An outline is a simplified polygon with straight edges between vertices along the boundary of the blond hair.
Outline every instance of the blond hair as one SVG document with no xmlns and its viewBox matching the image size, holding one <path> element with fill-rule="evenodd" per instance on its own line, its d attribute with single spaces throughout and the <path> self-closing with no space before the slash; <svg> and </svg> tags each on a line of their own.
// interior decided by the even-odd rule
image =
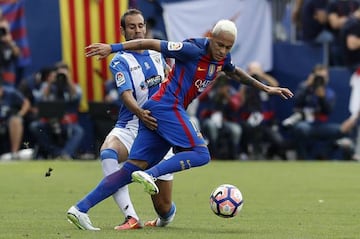
<svg viewBox="0 0 360 239">
<path fill-rule="evenodd" d="M 231 20 L 221 19 L 223 20 L 219 20 L 215 25 L 212 30 L 212 35 L 218 35 L 222 32 L 227 32 L 231 34 L 236 38 L 237 36 L 237 28 L 234 22 L 230 21 Z"/>
</svg>

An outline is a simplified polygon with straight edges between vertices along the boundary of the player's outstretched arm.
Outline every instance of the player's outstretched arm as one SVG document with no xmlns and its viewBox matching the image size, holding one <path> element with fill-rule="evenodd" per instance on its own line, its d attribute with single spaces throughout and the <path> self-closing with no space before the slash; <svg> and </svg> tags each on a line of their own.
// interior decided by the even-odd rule
<svg viewBox="0 0 360 239">
<path fill-rule="evenodd" d="M 238 81 L 241 83 L 252 86 L 269 94 L 275 94 L 280 96 L 285 99 L 287 99 L 293 97 L 293 93 L 287 88 L 278 87 L 274 87 L 266 85 L 252 77 L 244 71 L 237 67 L 236 67 L 234 71 L 232 72 L 226 72 L 227 75 L 233 79 Z"/>
<path fill-rule="evenodd" d="M 98 56 L 98 60 L 103 59 L 110 55 L 112 53 L 112 49 L 110 44 L 98 43 L 94 43 L 86 47 L 85 48 L 85 56 L 88 57 Z"/>
<path fill-rule="evenodd" d="M 85 48 L 85 52 L 86 57 L 99 56 L 98 59 L 102 59 L 106 57 L 112 53 L 121 51 L 126 50 L 146 50 L 148 49 L 158 51 L 160 52 L 161 48 L 160 44 L 161 42 L 160 40 L 154 39 L 137 39 L 135 40 L 127 41 L 123 43 L 109 44 L 99 43 L 95 43 L 90 45 Z"/>
</svg>

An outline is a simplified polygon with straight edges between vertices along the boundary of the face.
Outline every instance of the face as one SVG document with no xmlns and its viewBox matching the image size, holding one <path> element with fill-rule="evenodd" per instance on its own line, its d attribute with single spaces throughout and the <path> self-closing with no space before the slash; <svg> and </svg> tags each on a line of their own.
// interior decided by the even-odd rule
<svg viewBox="0 0 360 239">
<path fill-rule="evenodd" d="M 145 38 L 146 28 L 146 24 L 145 24 L 143 16 L 139 14 L 134 14 L 136 15 L 128 15 L 125 19 L 125 28 L 122 28 L 122 33 L 127 41 L 135 39 L 143 39 Z"/>
<path fill-rule="evenodd" d="M 220 33 L 211 37 L 209 47 L 209 52 L 211 56 L 214 60 L 219 61 L 223 59 L 230 51 L 233 45 L 235 40 L 235 36 L 228 32 L 220 32 Z"/>
</svg>

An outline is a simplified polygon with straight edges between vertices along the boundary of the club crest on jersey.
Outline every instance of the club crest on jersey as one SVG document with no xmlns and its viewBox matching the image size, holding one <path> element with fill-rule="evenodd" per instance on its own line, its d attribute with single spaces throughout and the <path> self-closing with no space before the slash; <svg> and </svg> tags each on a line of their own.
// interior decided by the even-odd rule
<svg viewBox="0 0 360 239">
<path fill-rule="evenodd" d="M 168 50 L 171 51 L 177 51 L 181 49 L 183 45 L 183 43 L 181 42 L 168 42 Z"/>
<path fill-rule="evenodd" d="M 155 55 L 154 59 L 156 63 L 160 63 L 161 62 L 160 57 L 156 56 Z"/>
<path fill-rule="evenodd" d="M 148 89 L 147 88 L 147 86 L 145 82 L 143 80 L 140 84 L 141 91 L 142 90 Z"/>
<path fill-rule="evenodd" d="M 121 72 L 117 72 L 115 76 L 115 80 L 117 87 L 119 87 L 125 83 L 125 78 L 123 73 Z"/>
<path fill-rule="evenodd" d="M 216 67 L 214 64 L 211 64 L 209 65 L 208 76 L 212 76 L 214 74 Z"/>
</svg>

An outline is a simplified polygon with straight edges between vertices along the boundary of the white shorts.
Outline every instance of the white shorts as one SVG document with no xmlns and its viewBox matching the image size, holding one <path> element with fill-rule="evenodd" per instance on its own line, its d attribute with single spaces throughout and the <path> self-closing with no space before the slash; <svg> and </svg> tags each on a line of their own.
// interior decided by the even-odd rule
<svg viewBox="0 0 360 239">
<path fill-rule="evenodd" d="M 136 138 L 138 131 L 136 130 L 125 128 L 118 128 L 116 127 L 112 129 L 108 135 L 110 135 L 114 136 L 120 140 L 124 145 L 128 151 L 129 153 L 130 151 L 130 150 L 135 138 Z M 156 179 L 160 180 L 169 181 L 173 180 L 173 174 L 166 174 L 161 176 L 160 176 Z M 166 160 L 172 156 L 174 155 L 172 151 L 172 149 L 170 149 L 168 153 L 165 155 L 164 160 Z"/>
</svg>

